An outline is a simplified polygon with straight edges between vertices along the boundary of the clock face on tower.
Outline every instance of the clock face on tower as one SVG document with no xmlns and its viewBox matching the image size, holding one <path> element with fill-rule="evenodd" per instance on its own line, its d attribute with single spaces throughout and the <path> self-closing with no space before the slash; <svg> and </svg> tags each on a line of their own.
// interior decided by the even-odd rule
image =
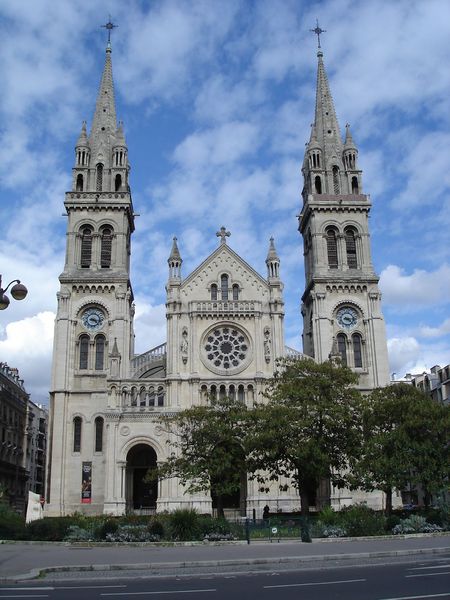
<svg viewBox="0 0 450 600">
<path fill-rule="evenodd" d="M 84 327 L 90 331 L 97 331 L 101 329 L 104 323 L 104 313 L 100 309 L 96 308 L 89 308 L 85 310 L 82 316 L 82 322 Z"/>
<path fill-rule="evenodd" d="M 356 312 L 353 308 L 349 307 L 344 307 L 339 310 L 337 314 L 337 321 L 340 326 L 346 329 L 351 329 L 355 327 L 358 321 L 358 316 Z"/>
</svg>

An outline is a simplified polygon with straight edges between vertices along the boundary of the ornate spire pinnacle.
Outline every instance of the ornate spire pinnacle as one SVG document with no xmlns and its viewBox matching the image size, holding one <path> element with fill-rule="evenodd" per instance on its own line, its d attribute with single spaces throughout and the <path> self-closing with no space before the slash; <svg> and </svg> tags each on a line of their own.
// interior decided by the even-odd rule
<svg viewBox="0 0 450 600">
<path fill-rule="evenodd" d="M 118 348 L 117 342 L 117 338 L 114 338 L 114 342 L 112 350 L 110 354 L 110 357 L 120 357 L 120 354 Z"/>
<path fill-rule="evenodd" d="M 226 246 L 226 237 L 228 237 L 232 234 L 228 231 L 226 231 L 226 229 L 223 225 L 218 232 L 217 231 L 216 236 L 221 238 L 220 241 L 220 245 L 225 244 Z"/>
<path fill-rule="evenodd" d="M 84 146 L 88 146 L 88 142 L 86 125 L 86 121 L 83 121 L 81 131 L 78 139 L 76 145 L 76 147 Z"/>
<path fill-rule="evenodd" d="M 173 237 L 173 241 L 171 251 L 168 260 L 169 263 L 173 261 L 177 261 L 181 263 L 182 259 L 178 248 L 177 241 L 177 237 Z"/>
<path fill-rule="evenodd" d="M 268 280 L 274 279 L 279 279 L 279 274 L 280 260 L 277 254 L 274 242 L 274 237 L 270 237 L 269 248 L 266 260 L 266 263 L 268 271 Z"/>
<path fill-rule="evenodd" d="M 113 82 L 111 52 L 111 47 L 109 43 L 106 49 L 106 58 L 96 103 L 95 111 L 92 124 L 90 139 L 102 137 L 102 138 L 115 133 L 117 126 Z"/>
<path fill-rule="evenodd" d="M 325 154 L 325 158 L 334 153 L 341 154 L 342 150 L 342 143 L 339 126 L 329 85 L 328 80 L 323 61 L 323 54 L 320 49 L 317 54 L 318 58 L 318 65 L 316 95 L 315 117 L 314 124 L 317 140 Z"/>
<path fill-rule="evenodd" d="M 345 150 L 352 149 L 356 149 L 356 146 L 352 137 L 352 136 L 349 123 L 346 123 L 346 133 L 344 147 Z"/>
</svg>

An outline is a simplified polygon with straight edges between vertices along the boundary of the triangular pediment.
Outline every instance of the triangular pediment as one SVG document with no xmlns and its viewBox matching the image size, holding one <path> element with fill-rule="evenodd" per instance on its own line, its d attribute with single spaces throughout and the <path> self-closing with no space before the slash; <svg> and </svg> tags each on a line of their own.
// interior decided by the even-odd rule
<svg viewBox="0 0 450 600">
<path fill-rule="evenodd" d="M 213 283 L 220 285 L 220 278 L 222 274 L 228 274 L 230 287 L 235 284 L 239 285 L 240 293 L 240 299 L 260 299 L 269 295 L 269 287 L 267 281 L 243 259 L 226 244 L 222 244 L 201 263 L 181 284 L 181 296 L 185 298 L 192 297 L 205 300 L 210 298 L 210 290 Z"/>
</svg>

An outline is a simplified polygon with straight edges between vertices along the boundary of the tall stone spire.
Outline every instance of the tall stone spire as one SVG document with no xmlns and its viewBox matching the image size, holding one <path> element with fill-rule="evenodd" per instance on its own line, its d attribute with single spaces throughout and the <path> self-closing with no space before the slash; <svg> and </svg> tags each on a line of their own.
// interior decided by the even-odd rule
<svg viewBox="0 0 450 600">
<path fill-rule="evenodd" d="M 109 134 L 115 134 L 117 127 L 112 69 L 111 52 L 111 46 L 109 42 L 106 51 L 106 57 L 100 85 L 97 98 L 95 111 L 92 124 L 90 138 L 101 135 L 103 131 Z"/>
<path fill-rule="evenodd" d="M 342 152 L 342 143 L 339 126 L 337 118 L 326 72 L 323 60 L 323 53 L 320 48 L 317 53 L 318 63 L 314 128 L 315 137 L 323 152 L 325 161 L 336 152 L 340 156 Z"/>
</svg>

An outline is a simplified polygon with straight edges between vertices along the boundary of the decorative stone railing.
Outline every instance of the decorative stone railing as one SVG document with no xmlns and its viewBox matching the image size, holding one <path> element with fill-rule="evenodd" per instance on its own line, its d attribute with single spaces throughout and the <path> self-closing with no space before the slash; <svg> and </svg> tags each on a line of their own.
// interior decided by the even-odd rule
<svg viewBox="0 0 450 600">
<path fill-rule="evenodd" d="M 222 301 L 218 300 L 216 301 L 199 301 L 190 303 L 190 312 L 202 313 L 231 314 L 249 314 L 261 311 L 261 303 L 258 301 Z"/>
<path fill-rule="evenodd" d="M 155 362 L 165 360 L 167 348 L 167 344 L 164 343 L 142 354 L 135 356 L 131 361 L 131 366 L 134 371 L 141 369 L 143 366 L 150 365 Z"/>
<path fill-rule="evenodd" d="M 152 410 L 159 407 L 164 407 L 166 402 L 165 380 L 158 380 L 146 381 L 145 383 L 134 380 L 122 380 L 118 386 L 113 384 L 110 388 L 109 392 L 110 400 L 109 405 L 115 407 L 130 410 L 148 409 Z"/>
</svg>

